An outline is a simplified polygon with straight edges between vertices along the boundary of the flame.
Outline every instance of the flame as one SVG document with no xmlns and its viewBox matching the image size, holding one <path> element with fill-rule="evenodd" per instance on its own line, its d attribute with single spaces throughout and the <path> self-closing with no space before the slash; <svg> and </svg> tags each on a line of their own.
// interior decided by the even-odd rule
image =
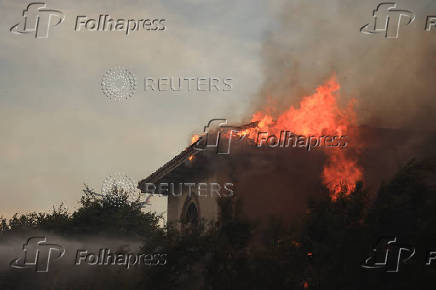
<svg viewBox="0 0 436 290">
<path fill-rule="evenodd" d="M 189 161 L 192 161 L 193 159 L 193 155 L 190 155 L 188 158 Z"/>
<path fill-rule="evenodd" d="M 199 135 L 198 134 L 194 134 L 191 139 L 191 144 L 192 144 L 199 140 Z"/>
<path fill-rule="evenodd" d="M 356 115 L 354 111 L 354 99 L 349 103 L 347 107 L 343 109 L 339 108 L 337 101 L 337 97 L 340 86 L 334 75 L 324 84 L 318 87 L 314 94 L 305 97 L 301 100 L 298 108 L 291 106 L 286 110 L 274 121 L 273 116 L 268 113 L 272 108 L 267 107 L 253 114 L 251 121 L 259 121 L 257 128 L 244 130 L 240 135 L 248 135 L 250 139 L 255 139 L 257 132 L 262 131 L 279 136 L 281 131 L 288 130 L 298 135 L 311 136 L 347 136 L 354 133 L 357 126 Z M 323 183 L 328 189 L 332 200 L 334 201 L 342 194 L 346 196 L 353 192 L 358 181 L 362 180 L 363 174 L 363 169 L 357 165 L 357 157 L 344 148 L 334 148 L 330 147 L 323 150 L 327 156 L 327 161 L 323 169 L 322 177 Z"/>
<path fill-rule="evenodd" d="M 257 132 L 266 132 L 270 135 L 280 136 L 280 131 L 289 131 L 297 135 L 303 135 L 307 137 L 314 136 L 347 136 L 351 135 L 356 136 L 357 122 L 356 114 L 354 110 L 355 99 L 353 99 L 349 102 L 348 106 L 344 108 L 340 108 L 337 101 L 338 93 L 340 86 L 334 75 L 326 82 L 317 88 L 315 92 L 311 95 L 303 97 L 297 108 L 291 106 L 275 119 L 270 112 L 276 104 L 266 107 L 252 115 L 251 122 L 258 122 L 256 126 L 237 132 L 240 137 L 247 135 L 249 139 L 256 140 Z M 354 151 L 343 148 L 323 148 L 323 152 L 327 155 L 327 160 L 322 172 L 322 181 L 329 191 L 331 199 L 335 201 L 341 196 L 348 196 L 355 190 L 357 182 L 363 180 L 363 169 L 358 165 L 357 154 L 361 144 L 353 144 Z M 192 144 L 198 141 L 200 136 L 196 134 L 192 136 L 191 143 Z M 189 160 L 192 160 L 193 156 L 189 156 Z"/>
</svg>

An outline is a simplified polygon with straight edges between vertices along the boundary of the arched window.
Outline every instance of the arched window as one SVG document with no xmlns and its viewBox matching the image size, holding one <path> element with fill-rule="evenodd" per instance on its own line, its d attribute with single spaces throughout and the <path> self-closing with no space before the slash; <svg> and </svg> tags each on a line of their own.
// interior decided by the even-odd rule
<svg viewBox="0 0 436 290">
<path fill-rule="evenodd" d="M 191 203 L 188 207 L 185 214 L 184 222 L 187 223 L 194 225 L 197 225 L 198 223 L 199 218 L 198 215 L 198 211 L 197 206 L 193 203 Z"/>
</svg>

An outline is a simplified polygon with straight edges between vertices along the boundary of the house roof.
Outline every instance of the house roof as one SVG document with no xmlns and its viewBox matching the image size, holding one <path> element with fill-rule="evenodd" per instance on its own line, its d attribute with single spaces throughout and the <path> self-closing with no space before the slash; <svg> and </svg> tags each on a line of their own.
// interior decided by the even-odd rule
<svg viewBox="0 0 436 290">
<path fill-rule="evenodd" d="M 206 151 L 195 149 L 204 141 L 205 135 L 202 136 L 200 136 L 198 140 L 189 146 L 179 154 L 169 161 L 162 166 L 148 177 L 142 180 L 138 184 L 138 188 L 142 191 L 140 192 L 145 192 L 145 183 L 157 183 L 165 177 L 171 174 L 171 173 L 189 160 L 189 157 L 194 156 L 200 153 Z M 230 128 L 240 130 L 245 130 L 249 128 L 257 127 L 258 122 L 252 122 L 242 126 L 237 126 L 227 127 Z"/>
<path fill-rule="evenodd" d="M 200 141 L 201 138 L 189 146 L 179 154 L 169 161 L 162 166 L 148 177 L 142 180 L 138 184 L 138 188 L 143 192 L 146 183 L 155 183 L 157 182 L 177 168 L 181 165 L 185 163 L 190 157 L 200 153 L 200 151 L 195 149 L 195 147 Z"/>
</svg>

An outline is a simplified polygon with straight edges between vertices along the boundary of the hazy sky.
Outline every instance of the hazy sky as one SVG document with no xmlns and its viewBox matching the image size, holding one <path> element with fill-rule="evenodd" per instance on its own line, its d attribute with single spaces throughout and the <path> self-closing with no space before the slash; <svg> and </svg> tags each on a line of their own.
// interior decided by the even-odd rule
<svg viewBox="0 0 436 290">
<path fill-rule="evenodd" d="M 10 34 L 9 27 L 22 21 L 22 12 L 30 1 L 0 0 L 0 113 L 1 117 L 0 130 L 0 192 L 1 196 L 0 215 L 9 216 L 16 212 L 45 211 L 62 202 L 71 210 L 78 206 L 84 182 L 99 191 L 104 178 L 114 173 L 124 173 L 136 180 L 143 179 L 186 147 L 193 132 L 200 131 L 209 119 L 218 117 L 237 118 L 249 107 L 250 100 L 261 84 L 260 53 L 263 35 L 273 24 L 272 10 L 267 1 L 254 0 L 234 1 L 198 1 L 194 0 L 154 1 L 47 1 L 47 8 L 63 11 L 66 21 L 50 30 L 48 39 L 36 39 L 31 35 Z M 193 93 L 172 94 L 167 92 L 155 93 L 143 92 L 143 76 L 232 77 L 233 92 Z M 76 16 L 83 15 L 97 19 L 99 14 L 108 14 L 114 18 L 165 18 L 167 29 L 161 32 L 138 31 L 127 36 L 120 32 L 77 32 L 73 30 Z M 138 85 L 135 96 L 123 103 L 111 101 L 100 92 L 101 75 L 114 66 L 124 66 L 137 75 Z M 154 199 L 154 206 L 161 211 L 163 204 Z"/>
</svg>

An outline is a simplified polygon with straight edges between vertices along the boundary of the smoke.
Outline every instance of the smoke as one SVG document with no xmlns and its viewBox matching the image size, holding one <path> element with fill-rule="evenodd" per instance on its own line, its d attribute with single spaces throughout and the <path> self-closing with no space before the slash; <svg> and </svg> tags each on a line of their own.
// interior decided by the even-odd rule
<svg viewBox="0 0 436 290">
<path fill-rule="evenodd" d="M 434 144 L 435 136 L 434 131 L 436 102 L 433 98 L 436 86 L 432 72 L 436 61 L 434 54 L 436 33 L 425 31 L 426 17 L 436 13 L 436 2 L 427 0 L 396 2 L 397 9 L 413 11 L 417 18 L 410 24 L 405 26 L 405 18 L 400 23 L 399 39 L 387 39 L 383 33 L 367 35 L 360 32 L 360 27 L 373 22 L 373 12 L 381 2 L 376 1 L 334 0 L 296 0 L 292 1 L 273 1 L 278 15 L 272 30 L 264 36 L 262 53 L 264 81 L 247 114 L 243 118 L 243 124 L 250 122 L 252 113 L 265 110 L 275 118 L 291 106 L 297 108 L 302 98 L 313 94 L 316 89 L 334 74 L 341 87 L 339 103 L 344 108 L 353 98 L 357 117 L 357 128 L 349 128 L 347 135 L 354 129 L 359 132 L 349 140 L 348 152 L 356 155 L 356 159 L 363 170 L 363 186 L 374 196 L 381 183 L 390 179 L 406 162 L 415 157 L 421 159 L 435 153 Z M 287 219 L 294 219 L 305 214 L 308 199 L 325 198 L 328 194 L 322 179 L 323 166 L 329 161 L 325 151 L 306 151 L 293 148 L 284 148 L 267 150 L 249 149 L 244 144 L 240 146 L 232 144 L 232 153 L 227 156 L 209 154 L 207 160 L 201 160 L 197 154 L 193 162 L 193 167 L 203 164 L 195 173 L 206 171 L 215 178 L 235 184 L 235 195 L 242 198 L 244 213 L 251 217 L 263 219 L 274 214 Z M 181 176 L 191 173 L 180 172 Z"/>
<path fill-rule="evenodd" d="M 428 32 L 424 30 L 427 16 L 436 14 L 436 2 L 430 0 L 412 1 L 396 1 L 397 9 L 410 10 L 416 15 L 415 21 L 406 26 L 402 18 L 398 39 L 386 39 L 383 34 L 366 35 L 359 32 L 363 25 L 372 22 L 372 13 L 380 2 L 376 1 L 361 1 L 339 0 L 328 1 L 318 0 L 298 0 L 281 3 L 277 27 L 265 36 L 262 53 L 264 82 L 252 109 L 256 111 L 268 104 L 273 104 L 277 114 L 291 105 L 296 105 L 303 96 L 310 94 L 332 74 L 336 74 L 341 86 L 341 100 L 344 104 L 351 98 L 356 98 L 359 123 L 377 127 L 399 128 L 404 127 L 434 128 L 436 117 L 433 112 L 436 108 L 434 97 L 436 86 L 433 72 L 436 62 L 434 51 L 436 43 L 436 36 L 434 31 Z"/>
<path fill-rule="evenodd" d="M 251 107 L 251 113 L 268 109 L 268 113 L 276 117 L 291 106 L 296 106 L 303 97 L 313 94 L 314 90 L 334 74 L 341 86 L 339 104 L 345 107 L 351 99 L 356 100 L 355 107 L 361 136 L 349 143 L 357 142 L 364 147 L 358 146 L 360 163 L 364 168 L 364 185 L 374 193 L 383 180 L 387 180 L 403 165 L 413 157 L 422 157 L 435 150 L 428 145 L 435 127 L 436 115 L 432 113 L 436 108 L 434 97 L 436 85 L 432 71 L 436 65 L 434 50 L 436 46 L 436 33 L 424 31 L 427 16 L 436 14 L 436 1 L 397 1 L 397 9 L 412 11 L 416 16 L 416 20 L 407 26 L 402 18 L 398 39 L 387 39 L 384 34 L 365 35 L 359 31 L 362 26 L 372 22 L 373 11 L 381 3 L 376 1 L 324 0 L 297 0 L 278 3 L 278 18 L 273 30 L 265 35 L 262 52 L 264 81 Z M 326 158 L 321 152 L 297 152 L 289 150 L 255 153 L 249 155 L 232 153 L 234 176 L 238 176 L 238 191 L 243 198 L 244 207 L 249 215 L 257 217 L 275 214 L 283 217 L 294 218 L 304 213 L 308 198 L 324 195 L 321 179 L 322 166 Z M 247 114 L 245 121 L 249 121 L 252 114 Z"/>
</svg>

